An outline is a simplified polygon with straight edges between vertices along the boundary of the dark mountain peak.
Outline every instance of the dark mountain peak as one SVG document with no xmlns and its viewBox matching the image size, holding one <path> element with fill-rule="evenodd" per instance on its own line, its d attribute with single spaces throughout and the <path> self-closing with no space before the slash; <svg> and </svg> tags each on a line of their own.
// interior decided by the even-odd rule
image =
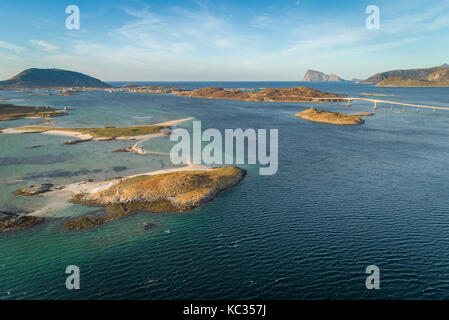
<svg viewBox="0 0 449 320">
<path fill-rule="evenodd" d="M 5 88 L 17 89 L 30 88 L 59 88 L 63 87 L 106 88 L 111 86 L 97 79 L 81 73 L 77 72 L 54 68 L 52 69 L 45 69 L 31 68 L 25 70 L 6 81 L 0 81 L 0 87 Z"/>
</svg>

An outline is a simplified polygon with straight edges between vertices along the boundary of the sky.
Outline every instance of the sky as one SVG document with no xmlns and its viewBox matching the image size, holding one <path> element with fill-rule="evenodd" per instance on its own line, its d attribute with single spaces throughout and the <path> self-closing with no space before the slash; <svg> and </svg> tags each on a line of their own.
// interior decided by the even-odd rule
<svg viewBox="0 0 449 320">
<path fill-rule="evenodd" d="M 287 0 L 283 1 L 249 0 L 242 1 L 228 0 L 167 0 L 159 1 L 129 0 L 125 1 L 103 0 L 60 0 L 48 1 L 0 0 L 0 79 L 7 79 L 27 68 L 59 68 L 82 72 L 106 81 L 299 81 L 309 68 L 349 79 L 364 79 L 376 73 L 389 70 L 428 67 L 449 63 L 449 0 L 368 0 Z M 66 29 L 66 8 L 70 5 L 77 5 L 80 11 L 80 30 Z M 379 9 L 379 29 L 369 29 L 366 25 L 368 5 L 376 5 Z"/>
</svg>

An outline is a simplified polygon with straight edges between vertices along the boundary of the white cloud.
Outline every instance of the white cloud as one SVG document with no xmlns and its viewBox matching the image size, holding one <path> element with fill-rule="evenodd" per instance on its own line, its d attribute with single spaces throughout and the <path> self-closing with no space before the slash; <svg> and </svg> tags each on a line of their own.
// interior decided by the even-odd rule
<svg viewBox="0 0 449 320">
<path fill-rule="evenodd" d="M 42 50 L 49 52 L 54 52 L 58 50 L 59 48 L 60 47 L 51 44 L 43 40 L 30 40 L 30 43 L 34 46 Z"/>
<path fill-rule="evenodd" d="M 13 51 L 17 53 L 21 52 L 26 50 L 26 49 L 20 46 L 3 41 L 0 40 L 0 48 L 1 48 Z"/>
</svg>

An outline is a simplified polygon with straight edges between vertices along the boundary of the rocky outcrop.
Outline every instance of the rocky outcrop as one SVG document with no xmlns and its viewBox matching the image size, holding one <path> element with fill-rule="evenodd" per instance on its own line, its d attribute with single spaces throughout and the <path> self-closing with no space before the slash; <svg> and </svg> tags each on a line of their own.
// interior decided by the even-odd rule
<svg viewBox="0 0 449 320">
<path fill-rule="evenodd" d="M 42 184 L 40 185 L 35 185 L 17 190 L 13 193 L 16 195 L 25 196 L 31 196 L 46 193 L 53 190 L 54 186 L 53 184 Z"/>
<path fill-rule="evenodd" d="M 31 216 L 12 214 L 0 214 L 0 231 L 16 231 L 30 228 L 35 226 L 45 221 L 45 218 Z"/>
<path fill-rule="evenodd" d="M 341 82 L 346 81 L 334 74 L 328 75 L 319 71 L 312 70 L 308 70 L 301 81 L 306 82 Z"/>
</svg>

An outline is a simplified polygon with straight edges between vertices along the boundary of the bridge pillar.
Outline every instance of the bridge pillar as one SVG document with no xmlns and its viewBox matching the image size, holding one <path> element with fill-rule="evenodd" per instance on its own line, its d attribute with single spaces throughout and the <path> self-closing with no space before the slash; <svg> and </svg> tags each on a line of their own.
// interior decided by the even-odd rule
<svg viewBox="0 0 449 320">
<path fill-rule="evenodd" d="M 419 112 L 420 108 L 418 106 L 416 112 Z"/>
<path fill-rule="evenodd" d="M 433 112 L 431 113 L 435 113 L 436 109 L 434 108 L 433 107 Z"/>
<path fill-rule="evenodd" d="M 405 106 L 403 106 L 402 111 L 403 112 L 407 112 L 405 110 Z"/>
<path fill-rule="evenodd" d="M 375 100 L 373 109 L 376 110 L 377 108 L 377 103 Z"/>
<path fill-rule="evenodd" d="M 351 105 L 351 100 L 348 99 L 347 102 L 347 106 L 350 107 Z"/>
<path fill-rule="evenodd" d="M 391 104 L 390 107 L 390 111 L 393 111 L 393 104 Z"/>
</svg>

